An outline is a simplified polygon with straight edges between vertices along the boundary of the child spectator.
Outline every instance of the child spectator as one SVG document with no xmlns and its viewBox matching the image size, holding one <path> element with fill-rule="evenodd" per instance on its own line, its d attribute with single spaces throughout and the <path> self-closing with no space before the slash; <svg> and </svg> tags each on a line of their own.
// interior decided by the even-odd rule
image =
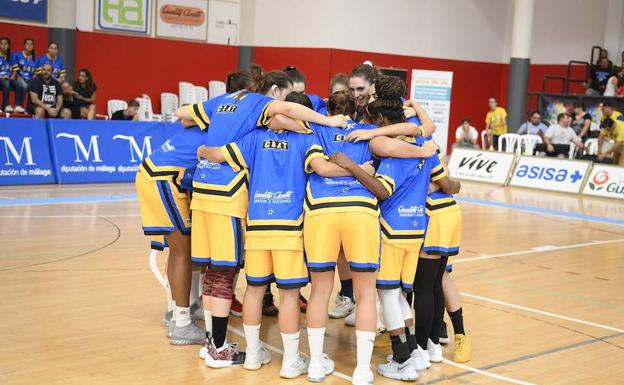
<svg viewBox="0 0 624 385">
<path fill-rule="evenodd" d="M 24 47 L 22 51 L 14 54 L 14 65 L 17 65 L 17 69 L 16 78 L 14 82 L 15 96 L 15 113 L 25 113 L 23 106 L 28 85 L 33 78 L 37 67 L 37 62 L 35 52 L 34 41 L 31 37 L 24 40 Z"/>
<path fill-rule="evenodd" d="M 127 120 L 138 121 L 138 111 L 140 106 L 139 102 L 134 99 L 128 100 L 128 105 L 127 109 L 123 110 L 119 110 L 114 112 L 111 117 L 111 120 Z"/>
<path fill-rule="evenodd" d="M 44 64 L 50 64 L 53 70 L 52 73 L 52 77 L 57 80 L 61 83 L 65 81 L 66 72 L 64 64 L 60 56 L 58 56 L 59 47 L 56 42 L 50 42 L 48 48 L 48 52 L 40 57 L 37 61 L 37 72 L 42 68 Z"/>
<path fill-rule="evenodd" d="M 85 68 L 79 69 L 79 71 L 77 80 L 72 84 L 73 90 L 73 95 L 80 112 L 80 118 L 91 120 L 95 119 L 96 113 L 95 99 L 97 87 L 93 81 L 92 76 L 89 70 Z"/>
</svg>

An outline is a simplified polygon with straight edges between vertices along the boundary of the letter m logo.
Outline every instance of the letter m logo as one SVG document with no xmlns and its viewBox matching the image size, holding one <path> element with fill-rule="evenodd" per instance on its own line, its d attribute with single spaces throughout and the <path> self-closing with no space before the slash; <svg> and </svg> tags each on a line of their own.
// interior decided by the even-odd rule
<svg viewBox="0 0 624 385">
<path fill-rule="evenodd" d="M 11 160 L 18 164 L 22 164 L 22 158 L 25 157 L 26 165 L 32 166 L 37 164 L 33 160 L 32 152 L 31 147 L 31 142 L 32 137 L 23 137 L 19 152 L 12 142 L 10 137 L 0 136 L 0 140 L 4 143 L 5 152 L 6 156 L 6 161 L 3 165 L 10 166 L 14 165 Z"/>
<path fill-rule="evenodd" d="M 140 148 L 136 140 L 133 136 L 129 136 L 123 135 L 118 134 L 118 135 L 113 136 L 113 140 L 120 139 L 129 141 L 130 150 L 131 162 L 135 163 L 142 160 L 147 156 L 148 156 L 152 153 L 151 140 L 151 136 L 145 136 L 141 147 Z"/>
<path fill-rule="evenodd" d="M 56 135 L 56 138 L 68 138 L 74 140 L 75 154 L 76 155 L 75 162 L 80 164 L 83 160 L 89 161 L 93 152 L 93 162 L 102 162 L 100 155 L 98 141 L 98 135 L 92 135 L 90 139 L 88 147 L 85 146 L 79 135 L 72 134 L 66 133 L 60 133 Z"/>
</svg>

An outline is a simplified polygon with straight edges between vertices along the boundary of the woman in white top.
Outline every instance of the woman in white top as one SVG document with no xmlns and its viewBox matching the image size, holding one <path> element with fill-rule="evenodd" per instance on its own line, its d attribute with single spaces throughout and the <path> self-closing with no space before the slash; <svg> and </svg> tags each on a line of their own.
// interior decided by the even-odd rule
<svg viewBox="0 0 624 385">
<path fill-rule="evenodd" d="M 624 97 L 624 67 L 617 67 L 614 71 L 613 75 L 608 79 L 604 93 L 604 96 L 613 97 L 620 97 L 620 98 Z"/>
</svg>

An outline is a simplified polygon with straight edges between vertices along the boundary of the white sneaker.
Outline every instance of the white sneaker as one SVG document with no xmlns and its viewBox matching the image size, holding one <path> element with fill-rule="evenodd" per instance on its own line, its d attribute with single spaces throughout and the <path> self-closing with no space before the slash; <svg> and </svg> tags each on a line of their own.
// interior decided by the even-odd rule
<svg viewBox="0 0 624 385">
<path fill-rule="evenodd" d="M 12 106 L 8 105 L 7 106 L 4 110 L 4 112 L 9 113 L 13 112 L 14 111 Z"/>
<path fill-rule="evenodd" d="M 427 350 L 429 357 L 430 362 L 437 363 L 439 363 L 443 361 L 443 359 L 442 348 L 440 344 L 434 344 L 431 339 L 428 339 Z"/>
<path fill-rule="evenodd" d="M 387 329 L 382 321 L 378 318 L 377 320 L 376 331 L 376 335 L 378 336 L 382 334 L 387 331 Z"/>
<path fill-rule="evenodd" d="M 191 317 L 194 320 L 201 320 L 201 321 L 205 320 L 201 299 L 200 300 L 191 305 L 190 309 Z"/>
<path fill-rule="evenodd" d="M 20 105 L 21 106 L 16 106 L 14 110 L 15 113 L 25 113 L 25 109 Z"/>
<path fill-rule="evenodd" d="M 308 367 L 307 376 L 308 381 L 313 382 L 322 382 L 325 378 L 325 377 L 333 372 L 335 368 L 335 362 L 329 358 L 325 353 L 322 360 L 311 359 Z"/>
<path fill-rule="evenodd" d="M 310 363 L 309 358 L 305 356 L 298 352 L 297 356 L 287 360 L 286 358 L 283 359 L 281 368 L 280 373 L 280 377 L 289 379 L 293 379 L 298 377 L 303 374 L 308 372 L 308 367 Z"/>
<path fill-rule="evenodd" d="M 354 307 L 354 310 L 346 317 L 344 322 L 346 326 L 350 326 L 353 327 L 355 326 L 356 316 L 356 311 Z"/>
<path fill-rule="evenodd" d="M 270 364 L 271 360 L 271 356 L 268 350 L 267 350 L 262 343 L 259 350 L 255 352 L 247 351 L 246 354 L 245 361 L 243 367 L 248 370 L 256 370 L 260 369 L 262 365 Z"/>
<path fill-rule="evenodd" d="M 424 350 L 419 346 L 411 353 L 412 360 L 414 360 L 414 364 L 417 371 L 423 371 L 429 368 L 431 365 L 428 352 Z"/>
<path fill-rule="evenodd" d="M 352 376 L 352 385 L 369 385 L 373 384 L 374 380 L 374 375 L 370 367 L 360 366 L 356 366 Z"/>
<path fill-rule="evenodd" d="M 354 311 L 355 307 L 355 303 L 349 297 L 345 296 L 338 295 L 335 301 L 336 305 L 329 313 L 329 317 L 335 319 L 342 318 L 346 317 Z"/>
<path fill-rule="evenodd" d="M 415 366 L 414 359 L 410 357 L 408 360 L 401 364 L 393 360 L 391 360 L 384 364 L 379 364 L 377 368 L 378 373 L 383 376 L 389 378 L 397 380 L 408 381 L 414 381 L 418 378 L 418 374 Z"/>
</svg>

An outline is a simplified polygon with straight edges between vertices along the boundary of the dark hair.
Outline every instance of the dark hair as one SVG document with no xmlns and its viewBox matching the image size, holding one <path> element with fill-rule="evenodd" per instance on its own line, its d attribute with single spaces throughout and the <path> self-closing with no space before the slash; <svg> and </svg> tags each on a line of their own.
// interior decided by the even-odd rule
<svg viewBox="0 0 624 385">
<path fill-rule="evenodd" d="M 245 70 L 240 71 L 228 73 L 226 77 L 226 93 L 230 94 L 238 91 L 246 89 L 251 83 L 252 79 L 250 72 Z"/>
<path fill-rule="evenodd" d="M 569 115 L 566 113 L 561 113 L 557 115 L 557 123 L 558 123 L 565 117 Z"/>
<path fill-rule="evenodd" d="M 585 110 L 585 106 L 583 102 L 578 101 L 573 103 L 573 108 L 582 108 L 580 109 Z"/>
<path fill-rule="evenodd" d="M 462 124 L 465 123 L 470 123 L 470 119 L 468 117 L 464 117 L 462 120 Z"/>
<path fill-rule="evenodd" d="M 347 115 L 353 118 L 356 110 L 355 100 L 349 92 L 345 91 L 339 91 L 334 93 L 329 97 L 327 105 L 327 109 L 330 116 L 337 115 Z"/>
<path fill-rule="evenodd" d="M 85 83 L 85 87 L 84 88 L 88 90 L 91 94 L 93 92 L 96 87 L 96 85 L 94 84 L 91 72 L 86 68 L 81 68 L 78 72 L 78 73 L 83 72 L 87 75 L 87 79 Z M 78 87 L 82 88 L 81 84 L 79 82 L 77 78 L 73 86 L 75 90 Z"/>
<path fill-rule="evenodd" d="M 33 49 L 31 55 L 34 57 L 36 57 L 35 48 L 35 40 L 32 38 L 28 37 L 24 39 L 23 43 L 24 45 L 29 41 L 31 41 L 33 45 Z"/>
<path fill-rule="evenodd" d="M 348 75 L 344 73 L 337 73 L 331 78 L 330 83 L 330 93 L 332 93 L 332 91 L 335 85 L 339 84 L 343 84 L 344 85 L 348 88 Z"/>
<path fill-rule="evenodd" d="M 272 71 L 263 73 L 261 67 L 257 65 L 252 65 L 251 72 L 252 81 L 248 89 L 249 91 L 259 93 L 265 95 L 274 85 L 281 89 L 287 88 L 293 84 L 289 77 L 282 71 Z"/>
<path fill-rule="evenodd" d="M 140 107 L 140 103 L 135 99 L 130 99 L 127 104 L 128 106 L 128 108 L 133 107 Z"/>
<path fill-rule="evenodd" d="M 360 64 L 353 68 L 350 77 L 361 77 L 365 79 L 369 84 L 374 84 L 376 80 L 380 75 L 379 71 L 373 66 L 368 64 Z"/>
<path fill-rule="evenodd" d="M 300 71 L 294 66 L 291 65 L 284 68 L 283 71 L 290 78 L 293 83 L 306 83 L 306 79 L 303 73 Z"/>
<path fill-rule="evenodd" d="M 303 105 L 311 109 L 313 109 L 313 107 L 312 103 L 310 99 L 307 95 L 297 92 L 292 92 L 285 97 L 285 101 L 291 102 Z"/>
<path fill-rule="evenodd" d="M 610 118 L 606 118 L 601 124 L 601 127 L 604 128 L 610 128 L 614 126 L 615 122 L 614 120 Z"/>
<path fill-rule="evenodd" d="M 405 118 L 403 108 L 403 103 L 401 99 L 406 93 L 407 88 L 405 83 L 398 77 L 382 75 L 375 82 L 375 91 L 376 99 L 367 105 L 366 110 L 368 117 L 368 121 L 372 122 L 377 115 L 381 115 L 387 118 L 392 123 L 404 122 Z"/>
<path fill-rule="evenodd" d="M 610 107 L 612 108 L 613 107 L 611 103 L 612 102 L 606 101 L 604 102 L 603 102 L 602 106 L 603 108 Z"/>
<path fill-rule="evenodd" d="M 9 64 L 10 64 L 12 58 L 11 51 L 11 42 L 9 38 L 7 37 L 0 37 L 0 41 L 5 41 L 8 43 L 7 56 L 6 54 L 7 59 L 6 59 Z"/>
<path fill-rule="evenodd" d="M 539 111 L 535 110 L 533 111 L 532 111 L 530 115 L 531 117 L 535 115 L 536 114 L 540 115 L 541 117 L 541 113 Z"/>
</svg>

